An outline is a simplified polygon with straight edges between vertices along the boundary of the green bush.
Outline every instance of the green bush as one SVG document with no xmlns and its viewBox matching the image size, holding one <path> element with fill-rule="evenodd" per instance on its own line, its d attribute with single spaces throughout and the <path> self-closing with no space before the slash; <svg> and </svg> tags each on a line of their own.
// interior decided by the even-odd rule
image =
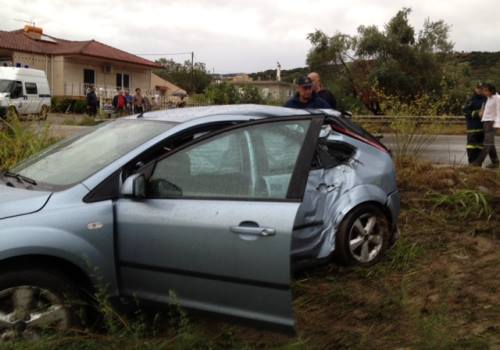
<svg viewBox="0 0 500 350">
<path fill-rule="evenodd" d="M 61 113 L 71 112 L 81 114 L 86 112 L 86 101 L 82 100 L 78 100 L 65 98 L 53 97 L 52 100 L 52 105 L 51 110 L 52 112 Z"/>
<path fill-rule="evenodd" d="M 211 85 L 206 89 L 205 94 L 208 104 L 236 104 L 240 102 L 240 95 L 238 89 L 234 85 L 224 82 L 223 83 Z"/>
<path fill-rule="evenodd" d="M 80 114 L 85 113 L 86 111 L 87 106 L 86 101 L 79 100 L 75 100 L 71 108 L 71 111 L 75 113 Z"/>
<path fill-rule="evenodd" d="M 254 86 L 248 85 L 247 85 L 242 88 L 240 96 L 240 103 L 241 103 L 263 104 L 265 102 L 258 88 Z"/>
<path fill-rule="evenodd" d="M 52 97 L 52 106 L 51 108 L 52 112 L 62 113 L 66 112 L 73 102 L 73 100 L 65 98 Z"/>
</svg>

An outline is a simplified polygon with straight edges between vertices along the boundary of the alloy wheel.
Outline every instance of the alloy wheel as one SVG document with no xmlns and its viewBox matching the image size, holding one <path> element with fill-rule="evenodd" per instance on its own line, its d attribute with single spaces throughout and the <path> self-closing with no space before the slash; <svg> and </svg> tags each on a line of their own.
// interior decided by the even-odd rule
<svg viewBox="0 0 500 350">
<path fill-rule="evenodd" d="M 381 251 L 383 246 L 383 234 L 379 218 L 375 215 L 371 213 L 367 213 L 360 216 L 356 219 L 351 227 L 349 234 L 349 248 L 353 258 L 362 263 L 368 263 L 377 258 Z"/>
<path fill-rule="evenodd" d="M 68 309 L 63 303 L 61 298 L 48 290 L 32 286 L 24 285 L 10 288 L 0 291 L 0 338 L 4 340 L 21 337 L 28 339 L 36 339 L 43 333 L 54 329 L 63 330 L 68 328 L 70 324 L 70 314 Z"/>
</svg>

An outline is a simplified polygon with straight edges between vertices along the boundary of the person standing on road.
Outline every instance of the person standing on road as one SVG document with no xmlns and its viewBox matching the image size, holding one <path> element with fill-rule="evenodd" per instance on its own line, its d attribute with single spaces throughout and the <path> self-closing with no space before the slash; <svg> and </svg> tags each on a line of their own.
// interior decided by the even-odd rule
<svg viewBox="0 0 500 350">
<path fill-rule="evenodd" d="M 466 118 L 467 136 L 467 143 L 466 148 L 469 164 L 472 164 L 479 156 L 483 148 L 484 134 L 483 125 L 481 121 L 480 113 L 486 101 L 486 97 L 483 95 L 482 90 L 483 85 L 480 83 L 475 87 L 473 95 L 466 104 L 463 109 Z"/>
<path fill-rule="evenodd" d="M 321 85 L 321 81 L 320 76 L 317 72 L 312 72 L 308 74 L 308 76 L 311 80 L 313 84 L 313 88 L 312 89 L 317 95 L 328 103 L 332 109 L 336 109 L 337 105 L 337 102 L 333 94 L 328 90 Z"/>
<path fill-rule="evenodd" d="M 482 116 L 482 120 L 484 132 L 483 148 L 481 152 L 473 163 L 474 166 L 480 166 L 489 154 L 492 163 L 487 166 L 487 168 L 499 168 L 500 163 L 495 145 L 495 135 L 496 133 L 495 126 L 500 127 L 500 101 L 500 95 L 497 94 L 495 86 L 491 84 L 485 84 L 482 90 L 487 99 Z"/>
<path fill-rule="evenodd" d="M 97 97 L 95 91 L 95 86 L 91 85 L 88 92 L 86 96 L 87 108 L 87 114 L 91 117 L 96 117 L 97 112 L 98 102 Z"/>
<path fill-rule="evenodd" d="M 309 108 L 320 108 L 327 109 L 331 108 L 329 104 L 324 100 L 320 97 L 312 90 L 313 86 L 311 79 L 305 76 L 300 76 L 297 81 L 297 94 L 284 104 L 285 107 L 302 109 Z"/>
<path fill-rule="evenodd" d="M 140 88 L 136 88 L 135 91 L 134 100 L 133 98 L 134 113 L 140 113 L 144 112 L 144 107 L 145 101 L 144 103 L 144 98 L 141 93 L 141 89 Z"/>
</svg>

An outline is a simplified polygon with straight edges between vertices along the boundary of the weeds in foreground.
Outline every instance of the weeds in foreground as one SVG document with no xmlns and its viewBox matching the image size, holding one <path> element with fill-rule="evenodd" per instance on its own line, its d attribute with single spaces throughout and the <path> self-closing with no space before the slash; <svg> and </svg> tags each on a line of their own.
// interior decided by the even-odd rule
<svg viewBox="0 0 500 350">
<path fill-rule="evenodd" d="M 452 190 L 448 193 L 440 193 L 433 191 L 428 192 L 424 198 L 427 202 L 431 204 L 433 211 L 439 208 L 451 210 L 456 216 L 462 219 L 477 219 L 484 218 L 490 221 L 493 211 L 491 203 L 492 199 L 487 195 L 480 191 L 476 190 L 458 189 L 460 190 Z"/>
<path fill-rule="evenodd" d="M 420 125 L 417 120 L 404 117 L 397 117 L 395 116 L 391 124 L 391 130 L 393 130 L 394 136 L 394 145 L 393 149 L 395 156 L 396 163 L 399 164 L 406 158 L 411 157 L 415 157 L 417 158 L 434 142 L 443 126 L 442 122 L 437 118 L 428 125 Z"/>
<path fill-rule="evenodd" d="M 44 127 L 43 129 L 39 131 L 22 124 L 17 117 L 9 115 L 9 116 L 6 120 L 0 119 L 0 170 L 6 170 L 10 168 L 20 161 L 44 149 L 56 141 L 55 139 L 49 136 L 49 126 Z"/>
</svg>

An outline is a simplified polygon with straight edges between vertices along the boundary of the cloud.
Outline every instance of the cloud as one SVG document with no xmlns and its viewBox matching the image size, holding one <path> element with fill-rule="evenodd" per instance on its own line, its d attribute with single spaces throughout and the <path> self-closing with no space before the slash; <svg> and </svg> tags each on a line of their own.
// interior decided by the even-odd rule
<svg viewBox="0 0 500 350">
<path fill-rule="evenodd" d="M 333 35 L 337 31 L 355 34 L 357 26 L 374 24 L 381 26 L 403 6 L 412 7 L 411 22 L 418 31 L 426 18 L 443 19 L 452 26 L 451 36 L 457 50 L 499 50 L 500 22 L 495 11 L 491 11 L 491 4 L 459 0 L 449 1 L 422 0 L 414 3 L 391 0 L 379 1 L 355 0 L 341 2 L 326 0 L 277 0 L 273 1 L 255 0 L 214 0 L 210 1 L 194 0 L 171 1 L 145 0 L 137 2 L 89 0 L 82 1 L 46 0 L 23 0 L 3 3 L 0 15 L 3 30 L 19 29 L 23 24 L 14 19 L 34 19 L 49 35 L 76 40 L 95 39 L 133 53 L 169 53 L 194 51 L 197 59 L 218 72 L 248 72 L 273 68 L 279 60 L 285 69 L 304 65 L 309 46 L 306 35 L 318 28 Z M 171 57 L 177 60 L 189 59 L 187 55 Z M 145 56 L 151 59 L 158 58 L 154 56 Z"/>
</svg>

